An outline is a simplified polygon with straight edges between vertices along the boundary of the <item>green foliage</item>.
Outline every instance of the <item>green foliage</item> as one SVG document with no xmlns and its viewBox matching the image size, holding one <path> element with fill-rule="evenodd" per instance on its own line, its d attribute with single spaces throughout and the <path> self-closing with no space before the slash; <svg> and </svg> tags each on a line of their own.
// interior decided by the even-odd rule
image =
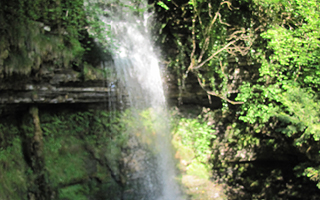
<svg viewBox="0 0 320 200">
<path fill-rule="evenodd" d="M 313 139 L 315 141 L 319 141 L 320 137 L 319 133 L 320 127 L 319 120 L 320 122 L 319 113 L 319 105 L 315 97 L 311 94 L 299 88 L 291 88 L 284 92 L 281 96 L 281 101 L 285 108 L 285 112 L 278 113 L 278 117 L 283 121 L 289 124 L 286 128 L 281 131 L 289 136 L 296 138 L 295 141 L 296 145 L 300 145 L 305 142 L 309 139 Z M 297 137 L 296 134 L 300 134 Z"/>
<path fill-rule="evenodd" d="M 209 180 L 211 176 L 210 171 L 210 169 L 207 163 L 193 162 L 187 167 L 187 175 L 192 175 L 202 179 Z"/>
<path fill-rule="evenodd" d="M 277 85 L 267 87 L 259 85 L 250 85 L 250 83 L 246 83 L 241 86 L 241 93 L 238 95 L 236 100 L 239 101 L 245 102 L 242 108 L 241 115 L 239 119 L 245 122 L 248 122 L 252 124 L 257 123 L 266 123 L 271 117 L 276 115 L 277 112 L 279 112 L 279 107 L 274 103 L 278 102 L 278 96 L 281 91 Z M 257 106 L 251 106 L 255 104 Z"/>
<path fill-rule="evenodd" d="M 208 126 L 207 118 L 205 118 L 206 115 L 202 114 L 194 118 L 189 117 L 185 117 L 182 115 L 178 115 L 174 114 L 172 120 L 172 124 L 173 144 L 177 151 L 176 156 L 180 161 L 179 168 L 184 171 L 187 175 L 191 175 L 196 177 L 202 179 L 208 180 L 211 176 L 210 171 L 211 165 L 209 161 L 211 158 L 212 151 L 211 146 L 212 146 L 212 142 L 216 137 L 215 132 L 209 124 Z"/>
<path fill-rule="evenodd" d="M 72 3 L 68 1 L 60 1 L 54 2 L 39 0 L 33 2 L 22 0 L 17 0 L 8 2 L 1 2 L 0 16 L 4 19 L 0 31 L 3 33 L 0 38 L 1 50 L 10 53 L 1 57 L 0 62 L 2 75 L 11 75 L 12 73 L 29 74 L 32 70 L 38 70 L 41 64 L 47 62 L 52 62 L 60 66 L 69 67 L 71 62 L 79 62 L 84 50 L 79 40 L 81 39 L 80 32 L 85 27 L 84 12 L 82 6 L 82 0 L 72 1 Z"/>
<path fill-rule="evenodd" d="M 252 44 L 254 40 L 253 32 L 249 29 L 243 28 L 247 22 L 246 12 L 242 14 L 228 1 L 221 1 L 191 0 L 187 2 L 159 1 L 158 4 L 160 8 L 158 12 L 161 22 L 158 26 L 160 36 L 158 41 L 162 43 L 167 57 L 168 67 L 171 67 L 177 74 L 177 82 L 179 86 L 180 95 L 179 100 L 183 100 L 181 94 L 185 89 L 185 83 L 195 75 L 201 88 L 210 95 L 218 97 L 228 102 L 238 104 L 229 99 L 232 92 L 232 80 L 230 73 L 233 69 L 228 66 L 229 52 L 231 52 L 233 57 L 238 58 L 239 54 L 244 55 Z M 246 7 L 247 1 L 237 1 L 235 5 Z"/>
<path fill-rule="evenodd" d="M 169 8 L 163 1 L 159 1 L 158 3 L 157 1 L 157 5 L 158 5 L 165 9 L 165 10 L 169 10 Z M 171 0 L 169 0 L 169 1 L 170 1 Z"/>
<path fill-rule="evenodd" d="M 268 49 L 272 50 L 273 54 L 262 59 L 262 66 L 260 70 L 261 76 L 265 77 L 269 76 L 271 80 L 275 80 L 283 85 L 288 87 L 295 82 L 302 87 L 310 87 L 314 89 L 318 89 L 318 81 L 319 61 L 318 59 L 320 50 L 319 33 L 318 29 L 319 25 L 319 9 L 317 5 L 317 1 L 296 1 L 290 3 L 290 5 L 283 5 L 282 12 L 287 11 L 290 18 L 290 20 L 284 23 L 272 25 L 269 30 L 261 34 L 263 38 L 268 39 Z"/>
<path fill-rule="evenodd" d="M 90 37 L 94 38 L 101 44 L 105 47 L 111 48 L 115 48 L 111 29 L 111 24 L 106 22 L 107 21 L 103 22 L 101 16 L 105 16 L 112 15 L 112 13 L 109 9 L 110 5 L 111 7 L 117 4 L 117 2 L 113 0 L 113 1 L 104 2 L 100 1 L 95 1 L 89 0 L 91 1 L 85 1 L 84 4 L 85 6 L 86 20 L 90 25 L 87 30 Z"/>
<path fill-rule="evenodd" d="M 246 189 L 253 193 L 259 193 L 259 198 L 271 199 L 268 193 L 272 190 L 277 179 L 281 176 L 285 177 L 284 168 L 261 172 L 267 178 L 265 183 L 250 177 L 249 173 L 255 158 L 272 160 L 277 156 L 281 160 L 292 153 L 299 158 L 297 163 L 288 163 L 292 170 L 295 164 L 300 167 L 296 172 L 296 176 L 306 176 L 302 182 L 308 180 L 319 182 L 318 174 L 319 158 L 319 88 L 319 78 L 320 70 L 319 66 L 320 48 L 319 17 L 320 13 L 318 0 L 298 0 L 286 1 L 282 0 L 224 1 L 193 0 L 184 2 L 158 1 L 157 5 L 160 24 L 158 26 L 160 36 L 158 41 L 163 44 L 165 50 L 168 55 L 168 64 L 177 74 L 177 81 L 180 92 L 179 101 L 183 96 L 185 81 L 190 77 L 188 72 L 193 72 L 202 88 L 210 94 L 221 98 L 229 103 L 235 103 L 227 99 L 234 96 L 229 94 L 234 91 L 238 93 L 235 101 L 243 103 L 240 107 L 224 104 L 219 118 L 220 126 L 223 131 L 217 140 L 213 140 L 212 154 L 213 165 L 223 172 L 223 167 L 230 167 L 235 171 L 225 176 L 231 182 L 240 181 Z M 198 124 L 197 120 L 183 119 L 180 123 L 182 128 L 177 130 L 176 138 L 180 155 L 188 163 L 192 162 L 192 158 L 201 152 L 206 152 L 201 147 L 205 147 L 206 136 L 201 134 L 202 123 Z M 287 188 L 282 190 L 292 191 L 292 195 L 302 195 L 294 189 Z M 249 178 L 237 177 L 237 172 L 245 174 Z M 237 41 L 227 46 L 233 40 Z M 229 163 L 239 163 L 233 166 Z M 234 74 L 237 69 L 239 74 Z M 194 149 L 193 145 L 198 146 Z"/>
<path fill-rule="evenodd" d="M 48 186 L 57 192 L 56 199 L 86 199 L 90 196 L 111 194 L 118 195 L 122 189 L 111 177 L 111 173 L 119 174 L 119 162 L 121 162 L 121 149 L 126 144 L 127 138 L 124 134 L 125 130 L 123 123 L 120 122 L 119 113 L 111 113 L 103 111 L 95 111 L 89 110 L 75 112 L 70 110 L 52 112 L 40 110 L 40 118 L 41 128 L 43 132 L 44 152 L 43 151 L 45 168 L 42 173 L 44 173 Z M 35 175 L 27 160 L 29 145 L 30 145 L 24 135 L 31 138 L 33 137 L 33 120 L 29 117 L 22 117 L 22 123 L 16 119 L 3 120 L 0 126 L 0 177 L 0 199 L 27 199 L 27 191 L 31 190 L 35 180 Z M 99 180 L 101 184 L 94 184 L 95 180 Z M 111 169 L 113 171 L 108 170 L 107 164 Z M 107 192 L 111 187 L 113 191 Z M 105 189 L 100 191 L 101 187 Z"/>
<path fill-rule="evenodd" d="M 318 101 L 319 83 L 319 75 L 320 71 L 319 64 L 320 47 L 319 36 L 319 1 L 257 1 L 256 4 L 267 10 L 271 11 L 269 17 L 274 20 L 269 26 L 267 30 L 260 35 L 267 41 L 267 47 L 259 46 L 256 55 L 258 60 L 261 64 L 259 71 L 260 78 L 256 81 L 248 81 L 241 86 L 241 91 L 236 100 L 245 102 L 241 108 L 241 115 L 239 119 L 250 124 L 257 133 L 263 132 L 270 135 L 282 134 L 294 141 L 293 144 L 300 152 L 308 156 L 310 155 L 305 149 L 310 149 L 314 148 L 313 143 L 319 141 L 319 105 Z M 317 170 L 313 168 L 307 168 L 301 164 L 301 169 L 298 175 L 304 175 L 313 180 L 319 181 L 317 174 Z M 311 160 L 316 163 L 319 157 L 319 153 L 313 153 Z M 285 13 L 284 15 L 278 15 L 274 11 Z M 273 149 L 280 145 L 275 141 Z"/>
<path fill-rule="evenodd" d="M 204 163 L 208 161 L 208 156 L 209 156 L 211 152 L 210 147 L 211 140 L 215 138 L 217 136 L 213 135 L 213 131 L 214 132 L 211 127 L 206 124 L 206 122 L 202 121 L 200 117 L 200 119 L 191 119 L 181 118 L 178 125 L 175 129 L 176 129 L 175 132 L 176 136 L 180 138 L 182 145 L 183 145 L 190 148 L 194 151 L 195 157 L 196 160 L 200 162 L 205 162 Z"/>
<path fill-rule="evenodd" d="M 305 169 L 303 175 L 309 178 L 313 181 L 319 182 L 317 184 L 317 186 L 320 190 L 320 171 L 319 167 L 315 168 L 311 167 L 309 167 Z"/>
<path fill-rule="evenodd" d="M 292 22 L 294 27 L 290 27 L 289 29 L 279 26 L 274 26 L 266 32 L 261 35 L 265 38 L 269 39 L 268 48 L 272 49 L 274 53 L 270 58 L 269 66 L 266 64 L 262 65 L 261 71 L 261 75 L 268 75 L 272 77 L 278 76 L 278 80 L 285 84 L 287 80 L 294 80 L 303 86 L 318 88 L 319 80 L 319 62 L 318 58 L 320 54 L 320 43 L 318 39 L 320 34 L 318 30 L 319 24 L 318 20 L 319 16 L 319 11 L 314 5 L 316 1 L 298 1 L 296 5 L 292 8 L 295 9 L 294 14 L 297 15 L 293 20 L 298 20 Z M 312 7 L 312 9 L 306 9 L 306 5 Z M 304 22 L 298 22 L 301 18 L 305 20 Z"/>
<path fill-rule="evenodd" d="M 53 1 L 39 0 L 33 1 L 15 0 L 10 2 L 6 1 L 0 2 L 0 53 L 0 76 L 10 76 L 14 73 L 21 74 L 30 74 L 32 71 L 36 73 L 42 68 L 48 65 L 58 68 L 62 67 L 66 68 L 74 66 L 82 67 L 85 59 L 84 55 L 90 54 L 92 44 L 90 44 L 94 37 L 102 44 L 106 47 L 112 46 L 111 33 L 111 29 L 106 28 L 99 19 L 99 16 L 106 14 L 99 2 L 84 5 L 84 0 Z"/>
<path fill-rule="evenodd" d="M 74 185 L 69 187 L 61 189 L 59 197 L 61 199 L 66 199 L 70 200 L 74 199 L 81 200 L 85 200 L 87 199 L 86 195 L 87 196 L 89 188 L 84 187 L 81 185 Z"/>
<path fill-rule="evenodd" d="M 0 125 L 0 134 L 1 138 L 0 149 L 0 198 L 3 199 L 14 199 L 12 200 L 26 199 L 26 195 L 28 184 L 26 172 L 27 168 L 22 152 L 23 151 L 21 143 L 22 143 L 21 139 L 19 135 L 19 131 L 16 125 L 7 123 L 4 119 Z"/>
<path fill-rule="evenodd" d="M 86 168 L 87 162 L 93 162 L 89 155 L 93 154 L 94 158 L 100 160 L 107 159 L 110 166 L 111 165 L 117 165 L 117 163 L 121 157 L 121 148 L 125 143 L 125 137 L 119 133 L 124 129 L 119 125 L 117 125 L 119 118 L 116 118 L 110 123 L 110 114 L 103 112 L 97 112 L 91 111 L 89 112 L 65 113 L 53 117 L 45 115 L 41 118 L 44 122 L 42 125 L 45 137 L 45 147 L 46 155 L 49 155 L 46 160 L 47 168 L 52 177 L 51 180 L 51 184 L 55 187 L 78 180 L 86 179 L 88 167 Z M 74 192 L 78 188 L 79 198 L 84 195 L 82 191 L 84 187 L 72 187 Z M 102 175 L 101 179 L 107 175 L 107 174 Z M 69 189 L 64 189 L 63 191 L 69 191 Z M 62 196 L 66 192 L 62 192 Z"/>
</svg>

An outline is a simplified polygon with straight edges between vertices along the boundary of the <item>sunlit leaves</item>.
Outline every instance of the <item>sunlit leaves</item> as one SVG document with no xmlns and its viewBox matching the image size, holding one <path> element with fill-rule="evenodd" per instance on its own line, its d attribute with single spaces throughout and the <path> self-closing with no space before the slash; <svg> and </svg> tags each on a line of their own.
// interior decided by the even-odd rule
<svg viewBox="0 0 320 200">
<path fill-rule="evenodd" d="M 320 23 L 319 22 L 320 12 L 317 1 L 308 1 L 303 0 L 299 1 L 293 2 L 291 6 L 286 7 L 286 9 L 292 8 L 290 18 L 290 23 L 274 25 L 267 31 L 262 34 L 262 37 L 268 39 L 268 48 L 272 50 L 274 54 L 269 57 L 269 66 L 270 70 L 266 69 L 269 67 L 264 63 L 264 68 L 263 72 L 276 72 L 269 75 L 278 76 L 277 78 L 279 82 L 285 79 L 292 79 L 299 82 L 303 87 L 306 86 L 318 88 L 319 86 L 320 76 L 318 72 L 320 69 L 319 61 L 320 51 L 320 43 L 319 39 L 320 35 L 319 27 Z"/>
<path fill-rule="evenodd" d="M 317 186 L 320 190 L 320 171 L 319 167 L 317 168 L 311 167 L 309 167 L 305 169 L 303 175 L 308 177 L 312 180 L 318 182 L 317 185 Z"/>
<path fill-rule="evenodd" d="M 158 5 L 166 10 L 169 10 L 169 7 L 162 1 L 160 1 L 156 3 L 158 4 Z"/>
<path fill-rule="evenodd" d="M 307 5 L 311 7 L 315 5 L 317 1 L 299 1 L 288 4 L 282 1 L 263 1 L 268 4 L 281 3 L 278 5 L 286 5 L 286 7 L 279 7 L 279 9 L 284 9 L 289 10 L 293 13 L 286 14 L 291 17 L 289 24 L 274 24 L 265 32 L 260 35 L 269 41 L 267 47 L 273 54 L 261 57 L 260 79 L 257 85 L 244 84 L 241 88 L 241 94 L 238 95 L 237 99 L 242 101 L 247 102 L 243 107 L 241 119 L 247 122 L 254 123 L 265 123 L 271 116 L 281 116 L 280 119 L 290 119 L 296 123 L 304 121 L 312 116 L 317 116 L 313 111 L 318 106 L 314 104 L 314 98 L 307 94 L 307 91 L 298 88 L 310 88 L 318 90 L 320 77 L 319 56 L 320 43 L 318 39 L 320 35 L 320 31 L 317 29 L 319 22 L 319 15 L 318 8 L 306 9 Z M 306 125 L 311 131 L 317 128 L 310 128 L 315 121 L 309 120 L 310 124 Z M 295 94 L 303 95 L 307 100 L 299 98 Z M 289 112 L 287 117 L 280 113 L 285 113 Z M 303 102 L 296 102 L 300 99 Z"/>
<path fill-rule="evenodd" d="M 320 64 L 319 60 L 320 54 L 320 24 L 319 20 L 320 16 L 319 1 L 313 0 L 309 1 L 305 0 L 290 1 L 274 0 L 267 0 L 263 1 L 256 1 L 256 4 L 269 11 L 267 14 L 272 20 L 267 28 L 261 35 L 267 42 L 265 47 L 261 46 L 261 50 L 255 50 L 256 54 L 261 65 L 259 72 L 259 79 L 255 82 L 248 82 L 241 86 L 241 92 L 236 99 L 245 102 L 242 106 L 240 120 L 248 123 L 255 127 L 265 126 L 265 130 L 269 131 L 273 135 L 280 134 L 293 141 L 291 145 L 295 146 L 301 152 L 307 154 L 310 149 L 315 148 L 314 144 L 320 140 L 320 108 L 319 101 L 320 79 Z M 319 170 L 301 165 L 300 172 L 296 174 L 306 176 L 315 181 L 319 181 Z M 317 162 L 320 156 L 313 152 L 312 156 L 308 155 L 313 162 Z M 309 149 L 306 152 L 302 147 Z M 279 125 L 274 126 L 275 122 Z"/>
<path fill-rule="evenodd" d="M 291 125 L 286 128 L 283 132 L 291 136 L 295 134 L 301 134 L 301 136 L 296 139 L 296 144 L 299 145 L 303 143 L 307 142 L 307 139 L 312 138 L 316 141 L 318 141 L 320 136 L 320 117 L 319 115 L 320 111 L 320 107 L 314 96 L 306 91 L 299 88 L 290 88 L 289 90 L 281 95 L 281 101 L 284 106 L 285 111 L 278 114 L 279 118 L 291 124 Z"/>
<path fill-rule="evenodd" d="M 176 134 L 180 136 L 182 144 L 189 147 L 194 150 L 197 161 L 198 160 L 201 162 L 206 162 L 208 154 L 210 154 L 211 150 L 210 149 L 210 143 L 212 138 L 213 140 L 216 136 L 212 133 L 214 132 L 210 126 L 198 119 L 191 119 L 181 118 L 179 124 L 177 128 Z"/>
</svg>

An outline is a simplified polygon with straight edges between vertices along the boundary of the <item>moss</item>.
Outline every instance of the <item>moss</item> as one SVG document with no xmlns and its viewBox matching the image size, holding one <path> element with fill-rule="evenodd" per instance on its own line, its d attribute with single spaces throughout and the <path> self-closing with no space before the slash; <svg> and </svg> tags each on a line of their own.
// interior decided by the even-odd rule
<svg viewBox="0 0 320 200">
<path fill-rule="evenodd" d="M 193 161 L 187 168 L 187 175 L 192 175 L 197 177 L 201 179 L 209 180 L 209 179 L 211 175 L 209 168 L 206 164 L 201 163 L 197 161 Z"/>
<path fill-rule="evenodd" d="M 19 132 L 16 125 L 9 124 L 1 122 L 0 127 L 0 132 L 3 134 L 1 139 L 0 152 L 0 199 L 10 199 L 15 200 L 26 199 L 27 186 L 28 186 L 26 171 L 27 171 L 27 166 L 24 161 L 24 157 L 22 151 L 21 139 L 19 136 Z"/>
<path fill-rule="evenodd" d="M 97 7 L 84 9 L 83 0 L 52 1 L 38 0 L 30 2 L 23 0 L 16 0 L 12 1 L 0 1 L 0 77 L 9 77 L 16 74 L 21 75 L 36 75 L 38 79 L 43 67 L 47 65 L 51 65 L 55 68 L 72 68 L 76 67 L 79 71 L 86 61 L 93 66 L 88 70 L 89 74 L 84 74 L 85 80 L 102 80 L 104 77 L 104 70 L 94 69 L 100 67 L 101 60 L 105 60 L 105 53 L 101 53 L 103 48 L 96 49 L 98 53 L 91 50 L 90 48 L 97 45 L 93 44 L 93 39 L 88 31 L 89 30 L 96 32 L 95 37 L 98 37 L 106 46 L 110 45 L 101 38 L 106 38 L 106 34 L 96 20 L 88 20 L 86 15 L 90 11 L 90 16 L 96 16 L 100 8 Z"/>
<path fill-rule="evenodd" d="M 83 76 L 85 81 L 92 80 L 104 80 L 106 78 L 106 74 L 105 70 L 95 68 L 91 65 L 87 63 L 84 63 L 83 72 Z"/>
<path fill-rule="evenodd" d="M 1 55 L 0 59 L 4 66 L 5 71 L 6 75 L 12 75 L 13 73 L 24 74 L 30 74 L 31 70 L 39 70 L 42 63 L 45 62 L 53 61 L 62 66 L 68 67 L 70 63 L 74 58 L 72 51 L 73 46 L 64 46 L 64 41 L 62 37 L 58 35 L 52 35 L 44 33 L 42 25 L 38 23 L 30 21 L 27 25 L 16 24 L 14 28 L 10 29 L 7 37 L 2 38 L 2 42 L 1 49 L 5 50 Z M 28 28 L 24 27 L 28 25 Z M 4 53 L 9 52 L 11 53 Z"/>
<path fill-rule="evenodd" d="M 45 166 L 44 177 L 46 181 L 46 188 L 51 188 L 56 194 L 56 199 L 86 199 L 90 196 L 93 197 L 104 196 L 105 194 L 120 195 L 123 189 L 115 179 L 111 175 L 111 173 L 120 174 L 118 167 L 121 160 L 121 149 L 124 143 L 125 138 L 121 134 L 123 131 L 123 126 L 119 124 L 119 118 L 116 118 L 111 122 L 108 112 L 98 111 L 100 112 L 85 110 L 80 112 L 76 112 L 69 110 L 51 112 L 47 112 L 39 109 L 39 117 L 41 129 L 43 133 L 43 143 L 44 145 L 43 154 Z M 28 191 L 33 191 L 37 187 L 37 173 L 28 163 L 33 162 L 28 159 L 29 143 L 20 132 L 26 133 L 25 137 L 32 138 L 35 130 L 31 115 L 24 115 L 30 117 L 21 117 L 22 121 L 18 118 L 14 118 L 3 120 L 0 124 L 0 199 L 27 199 Z"/>
<path fill-rule="evenodd" d="M 0 39 L 0 63 L 6 70 L 1 72 L 10 77 L 13 73 L 30 75 L 31 70 L 39 70 L 42 63 L 47 61 L 54 63 L 60 67 L 70 67 L 72 62 L 80 62 L 84 51 L 79 40 L 79 27 L 75 26 L 70 26 L 66 29 L 62 28 L 61 12 L 62 6 L 74 6 L 72 5 L 55 5 L 56 8 L 48 8 L 52 6 L 49 2 L 42 0 L 38 0 L 37 3 L 31 6 L 28 2 L 19 0 L 17 4 L 13 3 L 4 3 L 3 7 L 0 8 L 0 19 L 7 11 L 7 14 L 0 29 L 0 31 L 5 33 Z M 66 25 L 69 23 L 68 20 L 74 20 L 70 14 L 69 18 L 65 18 Z M 48 19 L 49 16 L 60 16 L 57 18 Z M 24 8 L 29 8 L 26 12 L 24 12 Z M 81 8 L 76 11 L 81 12 Z M 46 31 L 45 27 L 50 27 Z M 83 22 L 77 24 L 80 26 Z M 60 23 L 57 27 L 56 23 Z M 15 12 L 10 11 L 15 10 Z"/>
</svg>

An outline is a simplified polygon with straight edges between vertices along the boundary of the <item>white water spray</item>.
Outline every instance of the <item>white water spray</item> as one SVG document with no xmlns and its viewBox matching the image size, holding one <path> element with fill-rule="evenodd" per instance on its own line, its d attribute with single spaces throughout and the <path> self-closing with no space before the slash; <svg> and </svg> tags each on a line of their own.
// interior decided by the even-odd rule
<svg viewBox="0 0 320 200">
<path fill-rule="evenodd" d="M 125 192 L 124 199 L 166 200 L 178 200 L 182 199 L 180 190 L 176 180 L 175 163 L 173 157 L 173 149 L 171 144 L 171 140 L 167 110 L 159 66 L 159 60 L 153 50 L 147 25 L 147 21 L 151 14 L 146 12 L 140 17 L 135 14 L 130 7 L 137 6 L 128 2 L 124 2 L 127 6 L 122 6 L 122 13 L 118 10 L 109 17 L 101 17 L 101 20 L 112 27 L 113 34 L 115 35 L 114 41 L 117 47 L 113 54 L 114 63 L 118 79 L 125 88 L 128 93 L 131 108 L 136 130 L 140 130 L 147 126 L 149 130 L 132 132 L 128 144 L 130 152 L 125 161 L 131 172 L 127 173 L 128 184 L 131 189 Z M 147 10 L 145 4 L 142 8 L 140 4 L 140 8 Z"/>
</svg>

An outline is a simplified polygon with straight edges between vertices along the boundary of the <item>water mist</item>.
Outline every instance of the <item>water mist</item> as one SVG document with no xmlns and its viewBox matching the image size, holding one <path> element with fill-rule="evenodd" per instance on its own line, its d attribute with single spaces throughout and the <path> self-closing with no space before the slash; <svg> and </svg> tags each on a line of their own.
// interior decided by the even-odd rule
<svg viewBox="0 0 320 200">
<path fill-rule="evenodd" d="M 126 174 L 127 184 L 130 189 L 124 192 L 124 199 L 166 200 L 177 200 L 182 199 L 180 190 L 175 178 L 177 177 L 173 155 L 167 110 L 159 66 L 159 60 L 154 52 L 150 38 L 150 34 L 148 30 L 147 23 L 150 13 L 147 12 L 146 5 L 139 5 L 140 9 L 146 11 L 142 14 L 138 14 L 130 8 L 138 5 L 133 5 L 129 2 L 123 2 L 121 3 L 130 6 L 122 6 L 114 11 L 111 17 L 100 17 L 106 24 L 111 25 L 114 38 L 115 47 L 113 51 L 113 59 L 118 80 L 124 87 L 128 95 L 133 122 L 128 127 L 129 135 L 128 144 L 129 152 L 125 153 L 124 158 L 125 165 L 128 169 Z"/>
</svg>

